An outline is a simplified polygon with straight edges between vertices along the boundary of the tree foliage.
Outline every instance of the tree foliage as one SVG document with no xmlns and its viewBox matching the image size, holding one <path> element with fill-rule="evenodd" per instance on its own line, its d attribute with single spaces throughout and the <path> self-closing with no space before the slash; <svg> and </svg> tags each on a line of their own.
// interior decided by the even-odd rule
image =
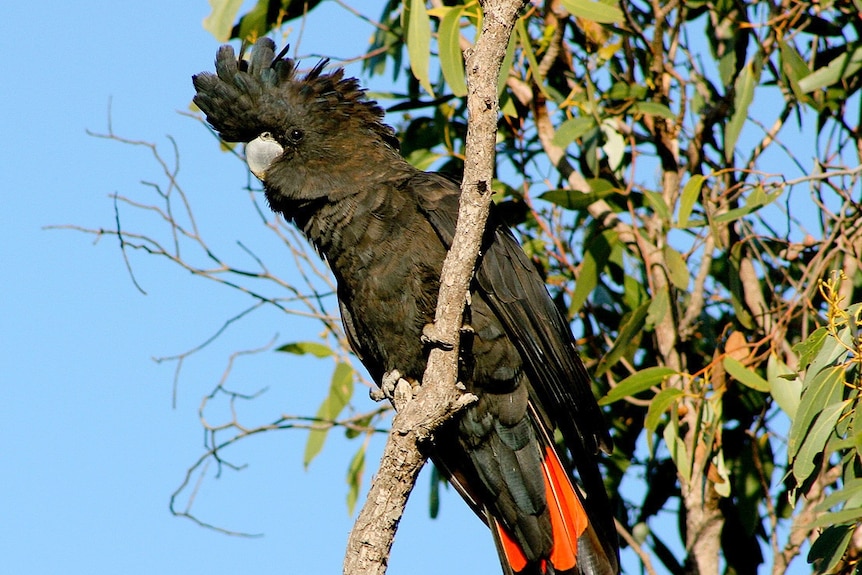
<svg viewBox="0 0 862 575">
<path fill-rule="evenodd" d="M 851 572 L 862 558 L 862 433 L 855 424 L 862 352 L 862 296 L 862 132 L 859 90 L 862 84 L 862 4 L 858 1 L 658 2 L 551 0 L 527 4 L 513 34 L 498 86 L 501 97 L 495 200 L 545 277 L 552 294 L 571 319 L 613 432 L 617 449 L 604 463 L 623 542 L 652 574 L 660 563 L 669 573 L 754 573 L 760 568 L 783 574 L 796 557 L 804 554 L 818 572 Z M 198 463 L 219 458 L 219 448 L 255 432 L 287 427 L 311 427 L 305 464 L 323 449 L 327 431 L 339 426 L 362 444 L 348 466 L 351 506 L 359 490 L 368 436 L 384 424 L 386 408 L 361 409 L 351 392 L 363 377 L 350 356 L 334 310 L 330 281 L 282 222 L 266 214 L 255 194 L 250 197 L 265 226 L 282 239 L 309 282 L 297 287 L 274 275 L 261 260 L 256 271 L 224 263 L 195 231 L 180 223 L 174 206 L 192 211 L 166 166 L 170 195 L 160 188 L 154 204 L 119 196 L 129 209 L 156 209 L 171 230 L 174 244 L 156 243 L 148 231 L 92 230 L 119 235 L 124 249 L 141 248 L 250 295 L 254 303 L 317 318 L 325 331 L 321 342 L 285 342 L 277 350 L 335 360 L 330 392 L 315 417 L 251 429 L 239 423 L 210 427 L 206 452 Z M 400 91 L 385 103 L 403 142 L 403 154 L 417 167 L 461 174 L 466 122 L 464 60 L 483 18 L 478 0 L 384 0 L 358 17 L 374 23 L 376 31 L 362 59 L 367 78 L 387 77 Z M 315 27 L 315 2 L 262 0 L 240 17 L 241 1 L 211 0 L 214 11 L 204 24 L 219 38 L 251 40 L 298 17 Z M 656 528 L 668 511 L 677 514 L 676 531 Z M 181 243 L 190 244 L 213 266 L 195 262 Z"/>
</svg>

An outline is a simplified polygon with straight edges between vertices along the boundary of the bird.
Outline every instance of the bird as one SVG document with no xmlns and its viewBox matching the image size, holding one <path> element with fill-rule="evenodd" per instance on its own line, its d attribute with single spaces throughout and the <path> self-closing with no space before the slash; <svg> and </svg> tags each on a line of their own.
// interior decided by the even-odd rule
<svg viewBox="0 0 862 575">
<path fill-rule="evenodd" d="M 381 386 L 394 375 L 414 386 L 421 384 L 430 344 L 422 332 L 433 323 L 442 264 L 454 236 L 460 188 L 450 177 L 417 169 L 402 158 L 396 132 L 384 122 L 384 111 L 341 67 L 327 72 L 325 59 L 304 72 L 266 37 L 257 41 L 247 56 L 224 44 L 216 53 L 215 71 L 193 75 L 194 102 L 223 141 L 244 143 L 248 169 L 262 182 L 269 207 L 299 229 L 331 269 L 337 285 L 338 305 L 348 343 L 373 380 Z M 459 382 L 477 399 L 434 433 L 426 454 L 491 530 L 505 575 L 613 575 L 619 572 L 619 549 L 611 507 L 599 467 L 600 456 L 613 450 L 610 434 L 592 391 L 590 376 L 578 354 L 570 325 L 549 294 L 540 273 L 492 205 L 471 284 L 459 352 Z"/>
</svg>

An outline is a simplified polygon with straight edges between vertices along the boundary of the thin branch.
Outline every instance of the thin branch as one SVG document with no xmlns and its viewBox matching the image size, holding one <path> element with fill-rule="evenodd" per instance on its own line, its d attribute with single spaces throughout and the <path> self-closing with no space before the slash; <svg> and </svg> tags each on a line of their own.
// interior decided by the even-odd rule
<svg viewBox="0 0 862 575">
<path fill-rule="evenodd" d="M 127 254 L 126 245 L 121 227 L 118 203 L 118 194 L 114 193 L 112 195 L 115 218 L 116 230 L 116 235 L 118 239 L 124 263 L 133 284 L 142 295 L 147 295 L 147 293 L 141 286 L 136 278 Z"/>
<path fill-rule="evenodd" d="M 645 571 L 649 575 L 658 575 L 652 564 L 650 555 L 640 544 L 635 538 L 616 517 L 614 520 L 617 532 L 620 536 L 638 556 L 642 563 Z"/>
<path fill-rule="evenodd" d="M 385 572 L 394 535 L 408 497 L 425 460 L 419 449 L 420 445 L 429 438 L 436 428 L 474 398 L 459 391 L 456 385 L 459 336 L 469 282 L 477 256 L 491 197 L 498 109 L 497 80 L 510 35 L 524 1 L 520 0 L 487 0 L 482 3 L 484 14 L 482 31 L 466 60 L 468 95 L 468 126 L 465 167 L 457 225 L 453 243 L 444 262 L 432 339 L 453 344 L 450 352 L 438 347 L 431 350 L 419 394 L 396 415 L 382 458 L 380 468 L 349 538 L 343 573 L 347 575 L 381 575 Z"/>
</svg>

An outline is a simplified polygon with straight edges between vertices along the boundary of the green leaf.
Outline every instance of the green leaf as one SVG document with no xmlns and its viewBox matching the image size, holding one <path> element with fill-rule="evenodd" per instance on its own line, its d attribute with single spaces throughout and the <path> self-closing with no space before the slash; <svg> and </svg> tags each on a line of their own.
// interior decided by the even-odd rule
<svg viewBox="0 0 862 575">
<path fill-rule="evenodd" d="M 725 356 L 723 360 L 723 365 L 726 371 L 735 379 L 746 386 L 757 391 L 766 392 L 770 392 L 770 386 L 769 382 L 753 371 L 744 366 L 742 363 L 730 356 Z"/>
<path fill-rule="evenodd" d="M 687 229 L 694 204 L 701 196 L 701 190 L 706 177 L 699 174 L 694 174 L 688 181 L 682 191 L 679 208 L 677 222 L 678 227 Z"/>
<path fill-rule="evenodd" d="M 348 514 L 353 514 L 358 497 L 360 491 L 365 464 L 366 446 L 364 442 L 354 455 L 349 465 L 347 475 L 348 491 L 347 498 Z"/>
<path fill-rule="evenodd" d="M 799 87 L 805 94 L 836 84 L 842 80 L 855 74 L 862 66 L 862 45 L 853 46 L 847 45 L 846 50 L 837 57 L 830 61 L 827 65 L 816 70 L 799 81 Z"/>
<path fill-rule="evenodd" d="M 640 102 L 635 102 L 630 109 L 632 114 L 637 114 L 657 116 L 667 119 L 672 120 L 676 119 L 676 115 L 672 112 L 668 106 L 657 102 L 642 101 Z"/>
<path fill-rule="evenodd" d="M 329 393 L 322 403 L 315 417 L 320 420 L 320 424 L 315 424 L 310 431 L 305 450 L 303 462 L 306 468 L 322 449 L 328 432 L 331 427 L 331 422 L 335 420 L 348 403 L 352 395 L 353 387 L 353 369 L 348 363 L 338 363 L 333 373 L 330 384 Z"/>
<path fill-rule="evenodd" d="M 600 173 L 599 168 L 599 159 L 598 148 L 602 140 L 602 135 L 600 130 L 597 126 L 583 136 L 581 147 L 581 157 L 587 168 L 586 173 L 592 176 L 596 176 Z"/>
<path fill-rule="evenodd" d="M 675 388 L 667 388 L 662 390 L 651 400 L 645 420 L 645 429 L 651 433 L 656 431 L 663 416 L 676 401 L 684 395 L 682 390 Z"/>
<path fill-rule="evenodd" d="M 601 273 L 605 269 L 612 246 L 617 240 L 617 234 L 612 231 L 606 231 L 591 240 L 585 250 L 580 272 L 570 304 L 569 309 L 576 313 L 580 311 L 590 294 L 598 284 L 598 279 Z"/>
<path fill-rule="evenodd" d="M 723 497 L 730 497 L 731 491 L 730 472 L 724 458 L 724 451 L 720 449 L 713 459 L 714 468 L 721 480 L 714 483 L 714 488 L 719 495 Z"/>
<path fill-rule="evenodd" d="M 810 73 L 810 69 L 808 65 L 792 44 L 790 44 L 783 39 L 778 40 L 780 52 L 782 70 L 790 81 L 798 86 L 798 82 Z"/>
<path fill-rule="evenodd" d="M 620 168 L 625 157 L 625 140 L 622 134 L 617 130 L 614 121 L 607 119 L 601 123 L 601 130 L 604 135 L 604 143 L 601 148 L 604 151 L 608 161 L 608 165 L 612 171 L 616 171 Z"/>
<path fill-rule="evenodd" d="M 714 221 L 719 223 L 726 222 L 730 222 L 741 218 L 771 203 L 780 196 L 781 192 L 780 190 L 772 194 L 768 194 L 763 190 L 762 186 L 756 186 L 752 193 L 747 197 L 744 205 L 740 207 L 732 209 L 715 217 Z"/>
<path fill-rule="evenodd" d="M 464 7 L 457 6 L 449 9 L 441 20 L 438 31 L 439 60 L 443 75 L 453 94 L 458 97 L 466 96 L 467 92 L 463 56 L 460 46 L 460 22 Z"/>
<path fill-rule="evenodd" d="M 268 19 L 267 21 L 269 0 L 258 0 L 254 7 L 241 17 L 239 23 L 239 29 L 236 37 L 243 40 L 247 40 L 264 36 L 269 30 Z"/>
<path fill-rule="evenodd" d="M 835 431 L 835 426 L 840 415 L 850 402 L 848 401 L 833 404 L 828 406 L 818 414 L 814 423 L 806 434 L 803 441 L 794 458 L 792 467 L 794 476 L 799 484 L 804 483 L 816 470 L 815 461 L 818 456 L 824 454 L 827 442 Z"/>
<path fill-rule="evenodd" d="M 577 190 L 567 189 L 558 189 L 546 191 L 539 196 L 542 199 L 568 210 L 583 210 L 589 207 L 593 203 L 619 192 L 619 190 L 606 180 L 593 178 L 586 180 L 590 186 L 592 191 L 586 193 Z"/>
<path fill-rule="evenodd" d="M 356 418 L 352 420 L 353 425 L 344 429 L 345 437 L 349 439 L 353 439 L 365 433 L 368 433 L 367 428 L 369 428 L 374 418 L 374 415 L 368 415 L 360 418 Z"/>
<path fill-rule="evenodd" d="M 767 364 L 767 377 L 770 393 L 780 408 L 787 414 L 791 421 L 795 418 L 800 401 L 802 382 L 796 374 L 777 357 L 775 353 L 770 353 Z"/>
<path fill-rule="evenodd" d="M 807 559 L 815 573 L 831 573 L 841 560 L 849 543 L 855 529 L 850 526 L 827 526 L 813 543 L 809 551 Z"/>
<path fill-rule="evenodd" d="M 624 16 L 622 12 L 615 3 L 613 5 L 605 3 L 588 0 L 562 0 L 563 6 L 572 14 L 578 17 L 604 24 L 611 24 L 623 22 Z"/>
<path fill-rule="evenodd" d="M 243 0 L 208 0 L 212 10 L 210 14 L 203 21 L 203 28 L 210 33 L 220 42 L 225 42 L 230 39 L 230 34 L 237 16 L 239 10 L 243 3 Z"/>
<path fill-rule="evenodd" d="M 825 326 L 817 329 L 813 332 L 804 340 L 794 345 L 792 349 L 799 357 L 799 364 L 802 368 L 806 368 L 818 354 L 824 343 L 828 335 L 828 331 Z"/>
<path fill-rule="evenodd" d="M 515 28 L 523 53 L 526 55 L 530 71 L 532 72 L 535 85 L 539 88 L 543 95 L 549 100 L 555 100 L 546 90 L 544 79 L 540 74 L 540 68 L 534 51 L 532 45 L 531 38 L 527 29 L 524 18 L 520 18 L 516 21 Z"/>
<path fill-rule="evenodd" d="M 826 338 L 817 355 L 813 360 L 808 367 L 808 374 L 816 374 L 828 366 L 831 366 L 837 363 L 843 363 L 844 359 L 848 353 L 848 349 L 852 344 L 849 329 L 845 328 L 838 333 L 838 338 L 831 335 Z"/>
<path fill-rule="evenodd" d="M 413 74 L 428 94 L 434 97 L 434 92 L 430 81 L 429 72 L 431 28 L 430 19 L 425 6 L 425 0 L 409 0 L 409 4 L 405 4 L 407 19 L 407 36 L 406 40 L 411 69 Z"/>
<path fill-rule="evenodd" d="M 793 45 L 783 40 L 778 40 L 781 69 L 794 96 L 800 101 L 809 105 L 815 105 L 814 99 L 803 91 L 799 84 L 801 80 L 807 76 L 811 71 L 807 63 L 798 52 Z"/>
<path fill-rule="evenodd" d="M 659 384 L 669 376 L 677 372 L 669 367 L 657 366 L 653 366 L 639 371 L 627 377 L 620 382 L 603 397 L 599 402 L 600 405 L 606 405 L 627 397 L 633 396 L 654 386 Z"/>
<path fill-rule="evenodd" d="M 760 77 L 760 64 L 756 64 L 753 60 L 747 63 L 735 81 L 734 113 L 726 126 L 724 142 L 725 152 L 725 158 L 728 162 L 732 160 L 738 138 L 747 119 L 748 110 L 754 96 L 754 91 Z"/>
<path fill-rule="evenodd" d="M 819 414 L 829 406 L 839 404 L 843 396 L 844 379 L 845 371 L 842 365 L 828 367 L 817 372 L 809 371 L 803 383 L 803 390 L 796 418 L 792 421 L 788 439 L 788 458 L 792 460 L 796 455 L 807 435 L 810 427 Z"/>
<path fill-rule="evenodd" d="M 441 484 L 445 485 L 445 478 L 440 472 L 436 465 L 432 462 L 431 469 L 429 500 L 429 515 L 432 519 L 436 519 L 439 515 L 440 503 L 440 488 Z"/>
<path fill-rule="evenodd" d="M 665 286 L 656 291 L 650 302 L 647 316 L 645 321 L 645 325 L 651 328 L 659 324 L 664 319 L 670 308 L 670 297 L 668 288 Z"/>
<path fill-rule="evenodd" d="M 644 197 L 654 212 L 665 222 L 669 224 L 672 220 L 671 213 L 666 203 L 662 194 L 654 191 L 644 190 Z"/>
<path fill-rule="evenodd" d="M 597 124 L 595 118 L 591 116 L 580 116 L 566 120 L 560 125 L 555 132 L 552 142 L 557 146 L 564 148 L 572 142 L 588 133 L 596 128 Z"/>
<path fill-rule="evenodd" d="M 603 356 L 598 365 L 595 372 L 595 377 L 600 377 L 611 367 L 616 364 L 623 355 L 628 349 L 630 344 L 643 329 L 645 319 L 650 305 L 649 300 L 627 315 L 620 326 L 619 333 L 610 350 Z"/>
<path fill-rule="evenodd" d="M 511 34 L 504 59 L 501 66 L 500 75 L 498 79 L 497 89 L 498 95 L 502 94 L 505 89 L 507 80 L 513 64 L 516 46 L 517 46 L 517 34 Z"/>
<path fill-rule="evenodd" d="M 714 221 L 718 223 L 728 223 L 739 219 L 749 214 L 752 210 L 747 207 L 739 207 L 727 211 L 715 217 Z"/>
<path fill-rule="evenodd" d="M 862 478 L 856 478 L 845 481 L 844 485 L 839 489 L 831 493 L 815 506 L 814 510 L 817 512 L 827 511 L 840 504 L 845 504 L 849 507 L 857 509 L 857 513 L 862 513 L 862 509 L 859 508 L 862 503 Z"/>
<path fill-rule="evenodd" d="M 685 443 L 679 436 L 679 430 L 676 418 L 672 418 L 670 423 L 666 425 L 663 431 L 663 438 L 673 461 L 683 481 L 690 482 L 692 465 L 690 456 Z M 668 389 L 663 391 L 673 391 L 683 393 L 679 390 L 672 390 Z M 648 439 L 652 437 L 652 432 L 648 437 Z M 669 397 L 676 394 L 668 394 Z M 674 401 L 677 398 L 673 397 Z"/>
<path fill-rule="evenodd" d="M 317 342 L 296 342 L 283 345 L 276 349 L 277 352 L 284 352 L 299 355 L 304 355 L 309 354 L 319 358 L 330 357 L 328 356 L 334 355 L 332 349 L 324 344 Z"/>
<path fill-rule="evenodd" d="M 690 278 L 690 275 L 684 258 L 680 253 L 669 245 L 665 245 L 663 250 L 664 258 L 668 268 L 668 273 L 672 284 L 680 290 L 687 290 Z"/>
</svg>

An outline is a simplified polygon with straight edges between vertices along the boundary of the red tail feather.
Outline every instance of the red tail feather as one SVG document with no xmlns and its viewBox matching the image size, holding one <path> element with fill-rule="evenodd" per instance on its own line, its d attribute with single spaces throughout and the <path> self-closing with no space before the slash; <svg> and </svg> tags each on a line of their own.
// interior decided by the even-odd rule
<svg viewBox="0 0 862 575">
<path fill-rule="evenodd" d="M 496 524 L 499 535 L 501 547 L 513 572 L 517 573 L 523 571 L 527 564 L 527 560 L 521 548 L 511 537 L 506 529 L 499 523 Z"/>
<path fill-rule="evenodd" d="M 543 465 L 543 474 L 545 482 L 547 504 L 550 515 L 554 541 L 549 560 L 556 572 L 568 572 L 574 569 L 577 563 L 578 539 L 588 527 L 588 517 L 576 492 L 555 451 L 550 447 L 546 447 Z M 498 524 L 501 547 L 513 572 L 518 573 L 524 570 L 528 562 L 521 548 L 502 526 Z"/>
</svg>

